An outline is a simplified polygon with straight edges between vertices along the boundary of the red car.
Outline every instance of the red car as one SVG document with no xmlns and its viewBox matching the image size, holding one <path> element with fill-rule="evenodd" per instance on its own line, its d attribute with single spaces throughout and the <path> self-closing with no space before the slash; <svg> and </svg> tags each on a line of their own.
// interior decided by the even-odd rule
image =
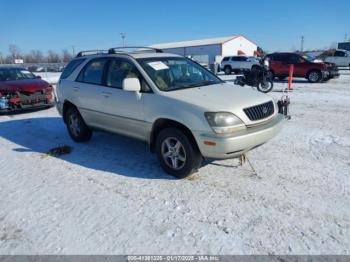
<svg viewBox="0 0 350 262">
<path fill-rule="evenodd" d="M 6 112 L 24 109 L 28 109 L 42 107 L 49 107 L 54 105 L 54 101 L 53 88 L 50 84 L 36 76 L 32 73 L 24 68 L 6 67 L 0 67 L 0 112 Z"/>
<path fill-rule="evenodd" d="M 275 53 L 267 55 L 269 62 L 269 66 L 273 77 L 277 77 L 280 81 L 288 77 L 290 65 L 293 64 L 294 66 L 294 77 L 301 77 L 306 78 L 309 82 L 314 83 L 322 81 L 326 81 L 330 79 L 335 77 L 339 77 L 339 73 L 337 67 L 329 63 L 319 63 L 313 62 L 305 58 L 298 54 L 294 53 Z"/>
</svg>

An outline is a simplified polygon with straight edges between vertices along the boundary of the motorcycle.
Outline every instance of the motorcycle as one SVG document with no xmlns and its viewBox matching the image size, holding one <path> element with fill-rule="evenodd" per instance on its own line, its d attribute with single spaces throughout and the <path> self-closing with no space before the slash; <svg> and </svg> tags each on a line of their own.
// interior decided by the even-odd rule
<svg viewBox="0 0 350 262">
<path fill-rule="evenodd" d="M 247 69 L 248 70 L 243 70 L 243 76 L 238 76 L 234 82 L 234 84 L 242 86 L 246 85 L 254 87 L 256 87 L 258 91 L 265 93 L 266 93 L 270 92 L 273 88 L 273 83 L 268 65 L 268 60 L 264 59 L 261 59 L 259 65 L 254 65 L 251 70 Z"/>
</svg>

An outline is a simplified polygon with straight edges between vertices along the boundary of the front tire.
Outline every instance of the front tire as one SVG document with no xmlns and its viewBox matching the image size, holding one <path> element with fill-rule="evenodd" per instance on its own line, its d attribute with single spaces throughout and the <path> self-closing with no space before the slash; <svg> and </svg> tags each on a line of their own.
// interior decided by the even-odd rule
<svg viewBox="0 0 350 262">
<path fill-rule="evenodd" d="M 314 70 L 312 71 L 310 71 L 307 76 L 307 80 L 311 83 L 316 83 L 321 81 L 322 79 L 322 73 L 320 71 Z"/>
<path fill-rule="evenodd" d="M 86 124 L 78 111 L 75 107 L 69 107 L 65 115 L 67 129 L 72 139 L 76 142 L 86 142 L 90 140 L 92 135 L 92 132 Z"/>
<path fill-rule="evenodd" d="M 199 151 L 195 145 L 191 141 L 181 130 L 174 128 L 167 128 L 159 132 L 156 141 L 156 150 L 157 156 L 163 170 L 167 173 L 180 179 L 184 178 L 190 175 L 198 170 L 201 165 L 202 161 L 202 157 Z"/>
<path fill-rule="evenodd" d="M 266 93 L 270 92 L 273 88 L 273 82 L 271 80 L 267 80 L 264 82 L 259 82 L 257 86 L 258 91 L 265 93 Z"/>
</svg>

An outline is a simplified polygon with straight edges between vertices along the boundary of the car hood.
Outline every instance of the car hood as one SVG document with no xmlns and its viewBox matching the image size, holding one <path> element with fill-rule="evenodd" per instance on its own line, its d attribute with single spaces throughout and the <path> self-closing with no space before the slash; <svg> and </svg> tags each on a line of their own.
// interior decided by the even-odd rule
<svg viewBox="0 0 350 262">
<path fill-rule="evenodd" d="M 164 92 L 164 95 L 170 98 L 179 100 L 199 107 L 208 112 L 218 112 L 223 111 L 228 112 L 232 112 L 246 122 L 250 122 L 247 118 L 243 110 L 245 108 L 265 103 L 269 101 L 273 101 L 272 97 L 247 87 L 242 87 L 225 83 L 222 84 L 219 84 L 199 87 L 166 92 Z"/>
<path fill-rule="evenodd" d="M 41 90 L 46 88 L 50 86 L 49 85 L 46 81 L 39 79 L 27 79 L 25 80 L 18 80 L 4 81 L 0 81 L 0 91 L 15 92 L 19 91 L 20 92 L 34 93 Z"/>
</svg>

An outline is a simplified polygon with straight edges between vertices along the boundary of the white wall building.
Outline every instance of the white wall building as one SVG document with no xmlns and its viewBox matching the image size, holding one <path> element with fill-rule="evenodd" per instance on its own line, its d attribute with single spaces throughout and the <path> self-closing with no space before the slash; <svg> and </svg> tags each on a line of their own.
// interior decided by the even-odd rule
<svg viewBox="0 0 350 262">
<path fill-rule="evenodd" d="M 229 36 L 227 37 L 213 38 L 187 41 L 158 44 L 152 45 L 151 47 L 162 49 L 165 52 L 178 54 L 192 58 L 198 62 L 202 64 L 213 65 L 215 61 L 221 63 L 222 57 L 226 56 L 244 54 L 250 56 L 256 55 L 257 49 L 257 45 L 243 36 Z"/>
</svg>

